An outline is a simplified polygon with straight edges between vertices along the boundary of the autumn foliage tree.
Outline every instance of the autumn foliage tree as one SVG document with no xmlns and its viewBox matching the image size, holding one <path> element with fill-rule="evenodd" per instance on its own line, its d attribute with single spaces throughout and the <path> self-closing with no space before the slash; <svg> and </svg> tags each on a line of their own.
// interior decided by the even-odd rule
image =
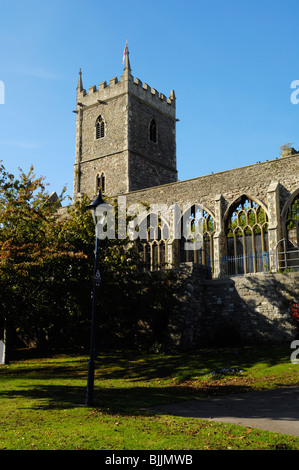
<svg viewBox="0 0 299 470">
<path fill-rule="evenodd" d="M 65 196 L 64 190 L 56 201 L 49 196 L 44 178 L 35 176 L 33 167 L 27 174 L 21 170 L 18 178 L 8 172 L 0 161 L 0 340 L 4 322 L 15 338 L 21 339 L 24 345 L 32 345 L 42 348 L 49 345 L 53 347 L 88 345 L 89 341 L 95 240 L 95 228 L 91 215 L 84 208 L 91 201 L 85 200 L 60 208 Z M 115 239 L 111 240 L 107 238 L 100 241 L 99 256 L 102 281 L 98 298 L 98 314 L 97 333 L 108 347 L 115 340 L 127 345 L 129 341 L 134 342 L 139 324 L 148 324 L 161 335 L 161 321 L 165 319 L 160 312 L 171 308 L 171 295 L 168 291 L 170 284 L 166 274 L 154 277 L 147 274 L 142 275 L 136 270 L 137 256 L 133 248 L 129 248 L 127 240 L 118 239 L 117 220 L 117 201 L 112 202 L 115 212 Z"/>
<path fill-rule="evenodd" d="M 61 204 L 65 198 L 65 190 L 55 201 L 49 196 L 44 177 L 36 177 L 32 166 L 27 174 L 21 170 L 18 179 L 6 170 L 4 165 L 0 163 L 0 340 L 4 322 L 10 332 L 16 332 L 18 337 L 26 344 L 42 348 L 48 345 L 83 345 L 89 342 L 95 238 L 95 228 L 91 215 L 84 208 L 91 201 L 83 200 L 61 208 Z M 109 337 L 118 336 L 124 324 L 132 324 L 132 311 L 136 317 L 136 310 L 132 303 L 140 286 L 136 280 L 136 255 L 133 249 L 128 248 L 127 240 L 118 239 L 116 223 L 114 240 L 101 240 L 99 254 L 102 282 L 98 308 L 101 318 L 99 326 L 104 337 L 109 330 Z M 117 202 L 114 200 L 115 218 L 117 222 Z"/>
<path fill-rule="evenodd" d="M 88 253 L 73 245 L 72 238 L 68 240 L 65 231 L 65 224 L 58 211 L 58 203 L 64 197 L 62 193 L 58 201 L 51 201 L 43 178 L 36 178 L 32 167 L 27 175 L 22 170 L 18 179 L 6 171 L 2 163 L 0 170 L 0 301 L 2 322 L 11 327 L 23 340 L 40 345 L 47 340 L 51 332 L 55 333 L 68 324 L 70 319 L 80 315 L 74 292 L 76 292 L 77 282 L 85 267 L 85 272 L 81 281 L 87 280 L 87 274 L 89 266 Z M 92 232 L 90 224 L 90 236 Z"/>
</svg>

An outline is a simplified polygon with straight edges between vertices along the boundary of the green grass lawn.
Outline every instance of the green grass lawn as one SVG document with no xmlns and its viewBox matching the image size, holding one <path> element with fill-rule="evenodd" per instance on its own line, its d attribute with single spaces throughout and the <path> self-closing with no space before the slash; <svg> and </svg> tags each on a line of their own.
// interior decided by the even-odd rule
<svg viewBox="0 0 299 470">
<path fill-rule="evenodd" d="M 84 406 L 86 389 L 88 356 L 58 354 L 44 358 L 14 359 L 9 365 L 0 366 L 0 450 L 176 450 L 200 450 L 251 449 L 256 450 L 299 449 L 299 438 L 238 426 L 206 420 L 158 415 L 148 412 L 147 408 L 154 405 L 201 397 L 280 387 L 299 384 L 299 364 L 290 363 L 291 349 L 287 346 L 249 347 L 198 351 L 186 354 L 153 354 L 123 351 L 103 352 L 96 359 L 94 408 Z"/>
</svg>

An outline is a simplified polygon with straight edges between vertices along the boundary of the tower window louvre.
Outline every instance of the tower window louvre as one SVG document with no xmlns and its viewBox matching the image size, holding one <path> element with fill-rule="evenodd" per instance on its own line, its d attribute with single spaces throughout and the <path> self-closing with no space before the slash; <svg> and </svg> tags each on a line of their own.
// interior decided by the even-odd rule
<svg viewBox="0 0 299 470">
<path fill-rule="evenodd" d="M 99 139 L 104 137 L 105 135 L 105 124 L 103 119 L 102 116 L 99 116 L 96 122 L 96 139 Z"/>
</svg>

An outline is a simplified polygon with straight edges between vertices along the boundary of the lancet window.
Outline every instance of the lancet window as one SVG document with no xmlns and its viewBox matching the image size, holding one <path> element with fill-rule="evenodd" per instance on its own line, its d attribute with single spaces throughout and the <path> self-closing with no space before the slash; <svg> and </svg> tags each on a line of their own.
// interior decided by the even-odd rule
<svg viewBox="0 0 299 470">
<path fill-rule="evenodd" d="M 102 193 L 105 193 L 105 186 L 106 182 L 105 179 L 105 175 L 103 171 L 102 173 L 101 173 L 97 175 L 96 188 L 97 192 L 99 190 L 101 190 Z"/>
<path fill-rule="evenodd" d="M 286 269 L 291 269 L 295 271 L 299 270 L 299 195 L 295 196 L 288 210 L 286 220 L 286 252 L 283 257 L 283 260 L 278 260 L 283 263 L 281 263 L 281 267 Z"/>
<path fill-rule="evenodd" d="M 157 127 L 155 119 L 152 119 L 150 123 L 150 127 L 149 131 L 150 135 L 150 140 L 153 142 L 157 142 Z"/>
<path fill-rule="evenodd" d="M 294 249 L 298 250 L 299 234 L 299 194 L 293 201 L 289 208 L 287 215 L 286 227 L 287 235 L 288 249 Z"/>
<path fill-rule="evenodd" d="M 203 244 L 202 248 L 203 252 L 203 264 L 211 265 L 210 264 L 214 257 L 214 248 L 213 239 L 215 231 L 215 223 L 214 219 L 207 211 L 203 210 Z"/>
</svg>

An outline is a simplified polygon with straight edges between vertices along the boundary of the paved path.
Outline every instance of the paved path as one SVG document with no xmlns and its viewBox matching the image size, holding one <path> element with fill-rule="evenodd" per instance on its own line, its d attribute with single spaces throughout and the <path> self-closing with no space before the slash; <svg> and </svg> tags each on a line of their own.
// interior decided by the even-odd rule
<svg viewBox="0 0 299 470">
<path fill-rule="evenodd" d="M 212 420 L 212 421 L 223 422 L 270 431 L 283 434 L 287 434 L 299 437 L 299 387 L 289 387 L 272 390 L 244 393 L 206 399 L 199 399 L 166 405 L 159 406 L 150 408 L 149 410 L 156 413 Z"/>
</svg>

